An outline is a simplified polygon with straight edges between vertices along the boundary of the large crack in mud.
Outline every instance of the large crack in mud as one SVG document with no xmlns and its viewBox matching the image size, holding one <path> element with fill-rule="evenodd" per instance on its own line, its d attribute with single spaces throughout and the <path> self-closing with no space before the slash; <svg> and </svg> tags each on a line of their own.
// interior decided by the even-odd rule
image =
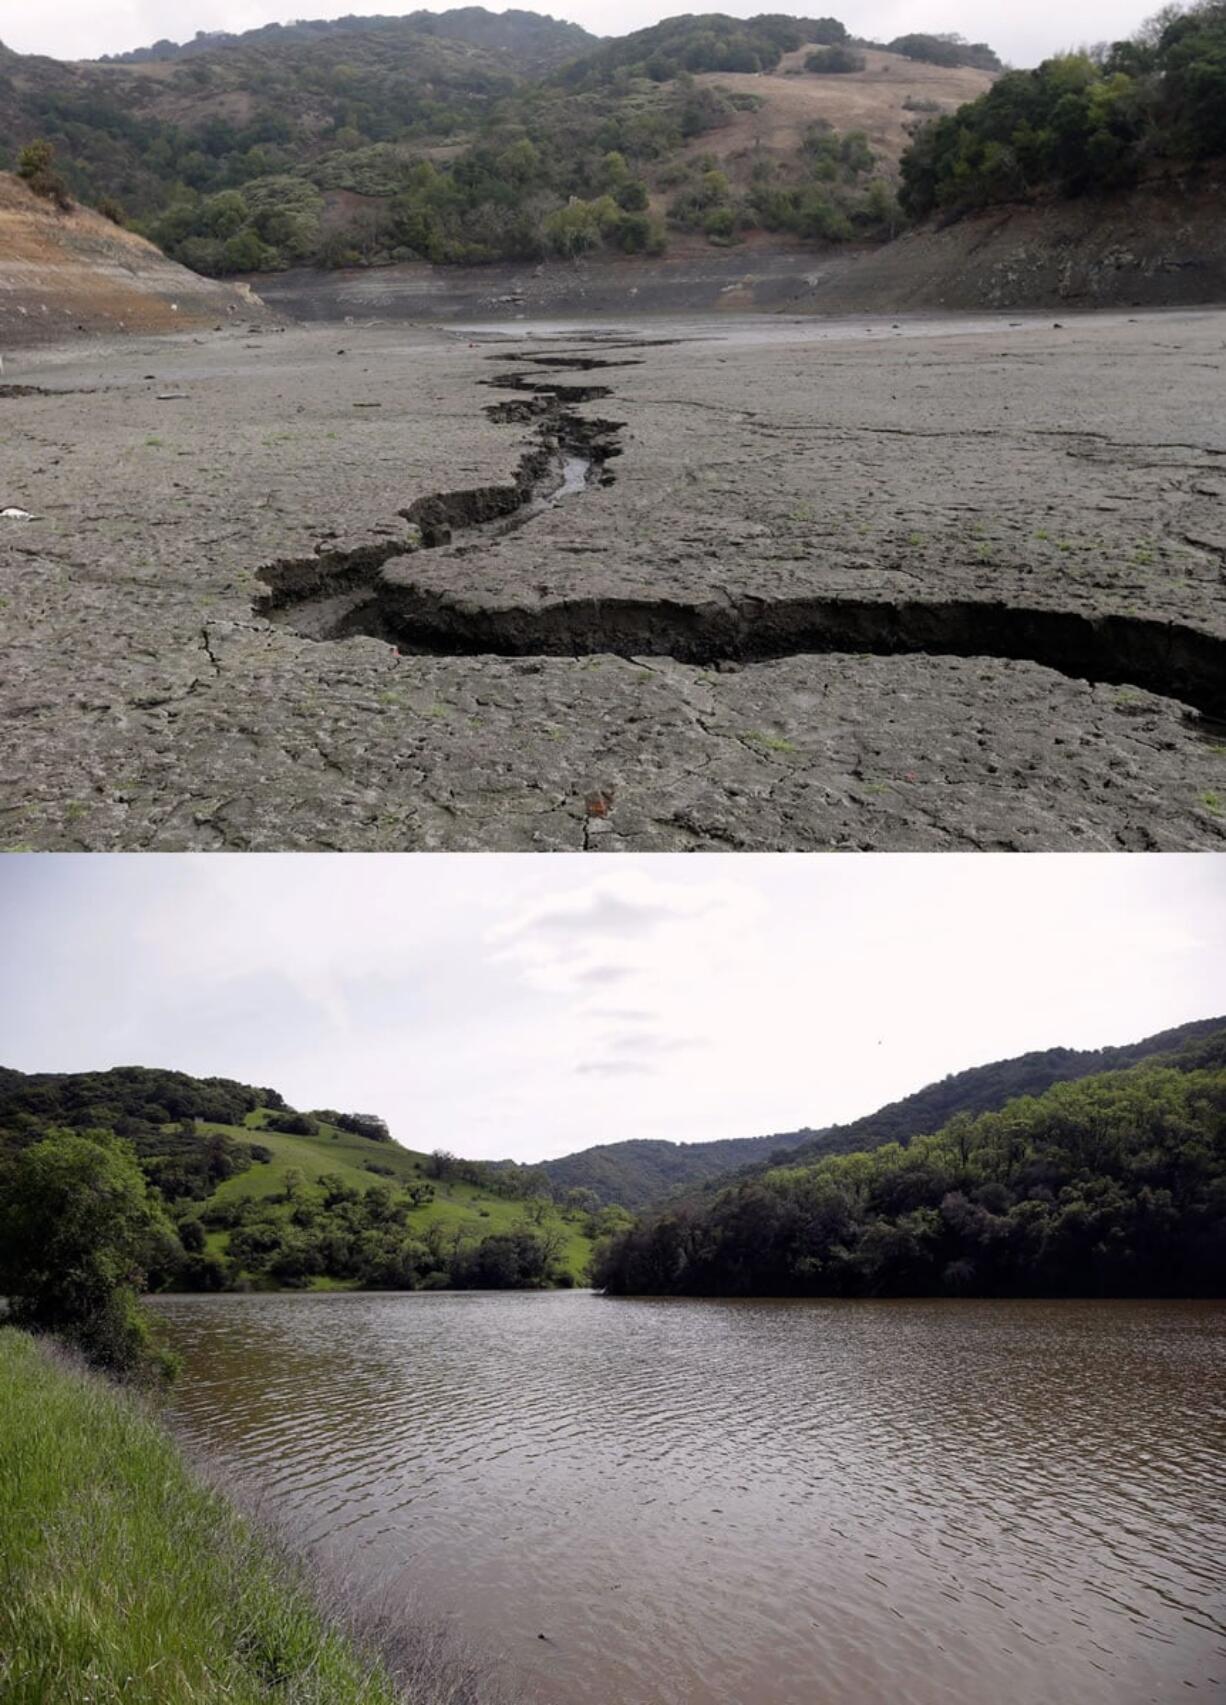
<svg viewBox="0 0 1226 1705">
<path fill-rule="evenodd" d="M 533 434 L 509 483 L 427 494 L 399 512 L 412 531 L 346 551 L 322 550 L 311 558 L 279 560 L 256 571 L 269 589 L 255 601 L 255 613 L 315 641 L 373 637 L 394 644 L 403 655 L 580 657 L 598 654 L 670 657 L 685 664 L 709 667 L 829 653 L 979 657 L 1033 662 L 1075 679 L 1143 688 L 1182 703 L 1207 719 L 1226 719 L 1226 640 L 1180 623 L 1120 614 L 1094 615 L 978 599 L 904 600 L 814 596 L 771 600 L 745 595 L 715 601 L 602 597 L 483 608 L 413 580 L 412 553 L 446 547 L 458 553 L 474 550 L 593 485 L 613 483 L 609 462 L 620 454 L 621 422 L 578 415 L 576 406 L 612 395 L 605 385 L 556 383 L 521 372 L 504 372 L 480 383 L 518 393 L 485 408 L 493 421 L 531 425 Z M 494 359 L 582 371 L 628 364 L 583 357 L 512 355 Z"/>
<path fill-rule="evenodd" d="M 577 415 L 574 405 L 611 395 L 607 387 L 596 385 L 560 385 L 514 371 L 481 383 L 521 394 L 487 406 L 486 416 L 499 423 L 529 423 L 534 431 L 509 483 L 435 492 L 419 498 L 398 513 L 408 524 L 407 532 L 349 550 L 320 550 L 313 557 L 279 560 L 256 570 L 269 589 L 255 600 L 254 612 L 309 639 L 338 640 L 357 636 L 386 637 L 382 608 L 384 586 L 378 574 L 387 562 L 420 549 L 447 547 L 464 552 L 524 525 L 556 503 L 580 494 L 590 484 L 610 484 L 614 476 L 606 465 L 622 452 L 618 437 L 625 423 Z M 614 365 L 590 359 L 588 366 Z"/>
</svg>

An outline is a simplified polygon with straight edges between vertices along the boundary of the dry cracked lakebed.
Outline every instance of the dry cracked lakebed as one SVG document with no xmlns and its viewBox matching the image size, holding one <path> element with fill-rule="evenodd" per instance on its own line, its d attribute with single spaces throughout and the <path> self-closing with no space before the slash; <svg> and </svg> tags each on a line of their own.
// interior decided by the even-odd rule
<svg viewBox="0 0 1226 1705">
<path fill-rule="evenodd" d="M 4 845 L 45 849 L 1188 849 L 1226 845 L 1226 313 L 1174 314 L 845 322 L 739 318 L 444 330 L 380 323 L 95 344 L 9 357 L 0 408 L 0 501 L 34 519 L 0 519 Z"/>
</svg>

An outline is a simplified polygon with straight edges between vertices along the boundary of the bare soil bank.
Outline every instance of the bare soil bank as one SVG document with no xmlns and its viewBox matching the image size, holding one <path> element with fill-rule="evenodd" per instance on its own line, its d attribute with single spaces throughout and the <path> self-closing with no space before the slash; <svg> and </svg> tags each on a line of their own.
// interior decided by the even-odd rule
<svg viewBox="0 0 1226 1705">
<path fill-rule="evenodd" d="M 1226 710 L 1224 313 L 837 322 L 729 316 L 491 333 L 385 325 L 147 340 L 32 355 L 12 377 L 42 391 L 0 398 L 7 457 L 1 498 L 38 518 L 0 523 L 0 587 L 8 642 L 0 706 L 9 737 L 0 777 L 0 845 L 46 848 L 410 849 L 1221 848 L 1226 841 L 1226 741 L 1211 726 Z"/>
<path fill-rule="evenodd" d="M 674 242 L 667 256 L 655 260 L 626 257 L 481 268 L 441 268 L 420 264 L 336 273 L 301 271 L 252 279 L 262 298 L 300 320 L 518 320 L 554 316 L 768 311 L 825 313 L 995 309 L 1195 306 L 1226 302 L 1226 183 L 1209 177 L 1192 187 L 1158 183 L 1120 197 L 991 210 L 940 228 L 928 227 L 878 248 L 791 246 L 763 234 L 725 251 L 691 238 Z"/>
<path fill-rule="evenodd" d="M 989 210 L 939 229 L 925 228 L 860 257 L 849 271 L 833 268 L 815 287 L 810 306 L 829 312 L 861 306 L 882 311 L 919 308 L 976 309 L 1059 307 L 1185 306 L 1226 302 L 1226 169 L 1225 165 L 1189 187 L 1168 182 L 1149 184 L 1126 195 Z"/>
<path fill-rule="evenodd" d="M 68 335 L 169 332 L 214 324 L 227 317 L 265 318 L 249 287 L 205 279 L 167 258 L 153 245 L 89 209 L 77 206 L 64 213 L 32 193 L 17 177 L 0 172 L 0 351 L 58 342 Z"/>
</svg>

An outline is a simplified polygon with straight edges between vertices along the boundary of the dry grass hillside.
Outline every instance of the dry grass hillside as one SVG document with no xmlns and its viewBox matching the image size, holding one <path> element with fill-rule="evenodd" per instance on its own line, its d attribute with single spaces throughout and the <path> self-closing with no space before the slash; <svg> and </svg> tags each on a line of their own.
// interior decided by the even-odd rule
<svg viewBox="0 0 1226 1705">
<path fill-rule="evenodd" d="M 165 257 L 155 246 L 89 209 L 76 206 L 66 213 L 33 194 L 16 176 L 0 172 L 0 348 L 55 341 L 76 333 L 163 332 L 216 323 L 221 317 L 258 312 L 260 304 L 245 287 L 204 279 Z"/>
<path fill-rule="evenodd" d="M 937 115 L 907 108 L 906 102 L 936 102 L 941 111 L 950 111 L 982 94 L 993 82 L 992 74 L 970 68 L 944 68 L 912 61 L 892 53 L 867 50 L 865 71 L 838 75 L 816 75 L 803 71 L 805 59 L 815 49 L 810 45 L 785 55 L 775 73 L 717 73 L 700 75 L 695 81 L 756 97 L 764 103 L 755 111 L 740 111 L 732 123 L 695 140 L 688 152 L 714 155 L 734 179 L 764 155 L 781 162 L 795 158 L 809 125 L 824 120 L 840 133 L 862 130 L 885 170 L 894 176 L 915 125 Z"/>
</svg>

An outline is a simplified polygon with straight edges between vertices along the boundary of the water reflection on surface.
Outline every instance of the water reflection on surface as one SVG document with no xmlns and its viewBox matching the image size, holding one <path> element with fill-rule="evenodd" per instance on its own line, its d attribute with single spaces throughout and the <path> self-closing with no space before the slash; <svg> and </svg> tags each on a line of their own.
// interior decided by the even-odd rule
<svg viewBox="0 0 1226 1705">
<path fill-rule="evenodd" d="M 1220 1561 L 1226 1553 L 1226 1307 L 1208 1304 L 624 1301 L 579 1294 L 185 1296 L 158 1302 L 186 1365 L 176 1404 L 183 1428 L 218 1461 L 294 1514 L 298 1530 L 454 1622 L 547 1705 L 938 1705 L 1164 1702 L 1226 1688 L 1226 1636 Z"/>
</svg>

